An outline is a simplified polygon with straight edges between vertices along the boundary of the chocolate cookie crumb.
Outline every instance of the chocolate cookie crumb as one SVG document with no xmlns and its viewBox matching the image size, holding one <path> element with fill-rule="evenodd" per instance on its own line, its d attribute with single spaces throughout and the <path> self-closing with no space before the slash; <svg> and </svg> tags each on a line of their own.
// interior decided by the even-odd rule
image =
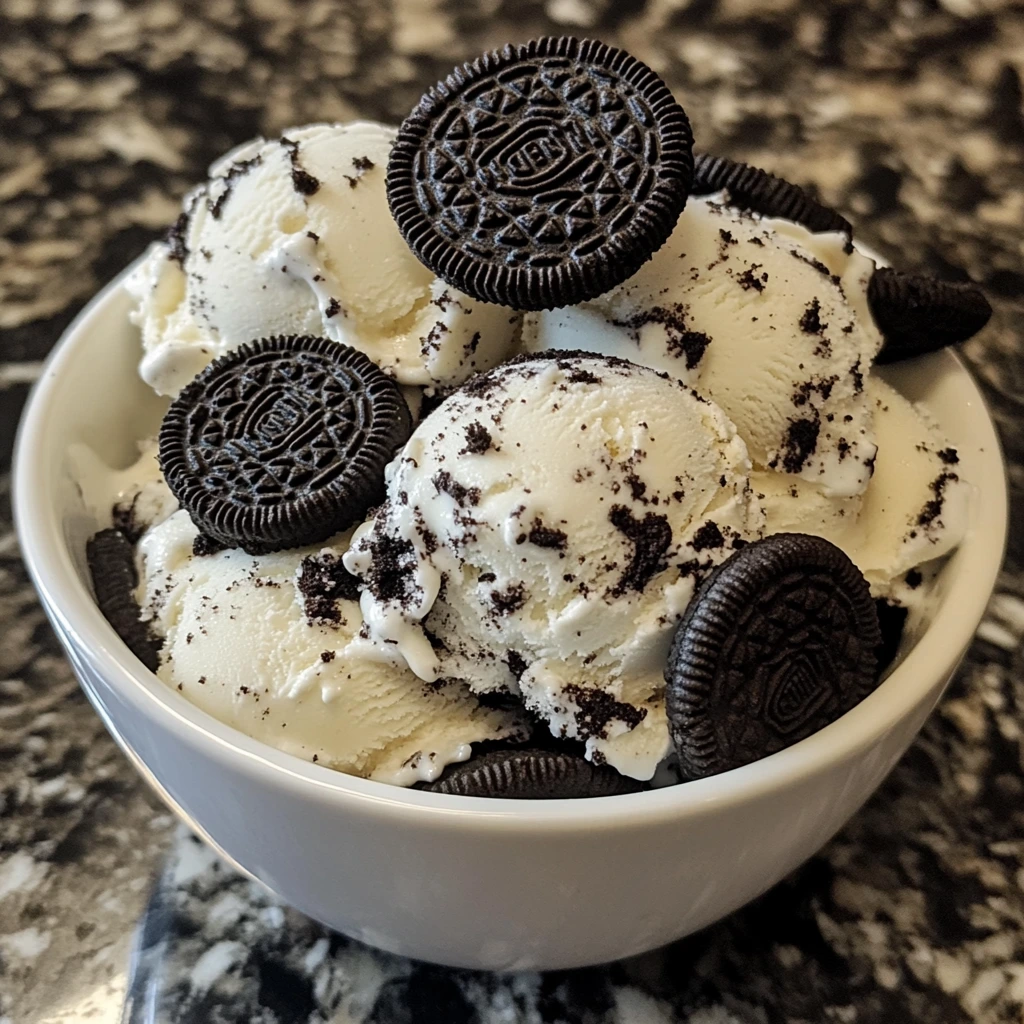
<svg viewBox="0 0 1024 1024">
<path fill-rule="evenodd" d="M 321 652 L 320 657 L 321 661 L 326 664 L 332 662 L 336 656 L 336 652 L 332 650 L 325 650 Z"/>
<path fill-rule="evenodd" d="M 905 577 L 905 582 L 910 589 L 917 589 L 923 581 L 923 575 L 917 568 L 909 570 Z"/>
<path fill-rule="evenodd" d="M 609 519 L 613 526 L 627 537 L 635 549 L 630 562 L 611 592 L 612 597 L 620 597 L 630 590 L 642 592 L 651 578 L 664 568 L 664 555 L 672 541 L 672 531 L 667 516 L 648 512 L 642 520 L 636 518 L 627 506 L 617 504 L 609 511 Z"/>
<path fill-rule="evenodd" d="M 432 482 L 439 493 L 445 493 L 452 497 L 458 506 L 463 507 L 467 505 L 474 506 L 479 502 L 481 494 L 479 487 L 466 487 L 454 479 L 449 471 L 443 469 L 432 478 Z"/>
<path fill-rule="evenodd" d="M 696 531 L 691 541 L 691 547 L 696 551 L 701 551 L 722 548 L 725 544 L 725 539 L 718 525 L 712 521 L 708 521 Z"/>
<path fill-rule="evenodd" d="M 385 603 L 395 601 L 406 604 L 409 597 L 416 565 L 416 554 L 412 541 L 383 534 L 375 536 L 371 534 L 369 540 L 372 562 L 365 581 L 367 587 L 377 600 Z"/>
<path fill-rule="evenodd" d="M 459 454 L 483 454 L 492 447 L 492 434 L 479 422 L 472 422 L 465 429 L 466 444 L 464 448 L 460 450 Z"/>
<path fill-rule="evenodd" d="M 755 290 L 759 293 L 762 293 L 768 280 L 767 272 L 757 273 L 762 270 L 762 265 L 754 263 L 749 268 L 736 278 L 737 282 L 745 290 Z"/>
<path fill-rule="evenodd" d="M 566 378 L 568 382 L 575 383 L 593 385 L 600 385 L 603 380 L 588 370 L 580 367 L 572 367 Z M 568 368 L 561 363 L 559 363 L 560 368 L 565 369 Z"/>
<path fill-rule="evenodd" d="M 225 175 L 219 180 L 224 182 L 224 186 L 217 199 L 212 201 L 207 195 L 207 206 L 213 219 L 219 219 L 223 211 L 224 206 L 230 197 L 237 181 L 255 167 L 259 166 L 262 162 L 262 158 L 259 154 L 251 159 L 236 162 L 231 165 Z"/>
<path fill-rule="evenodd" d="M 574 715 L 579 736 L 584 739 L 606 737 L 610 722 L 622 721 L 631 729 L 635 728 L 646 718 L 647 710 L 615 699 L 613 695 L 601 689 L 570 684 L 563 687 L 564 694 L 575 703 L 578 709 Z"/>
<path fill-rule="evenodd" d="M 940 516 L 944 505 L 944 492 L 948 483 L 957 481 L 960 477 L 955 473 L 944 471 L 930 485 L 934 498 L 926 502 L 917 520 L 918 526 L 928 526 Z"/>
<path fill-rule="evenodd" d="M 346 570 L 340 558 L 328 552 L 305 557 L 300 564 L 296 585 L 303 598 L 303 604 L 307 621 L 311 624 L 340 624 L 342 616 L 337 603 L 341 599 L 355 601 L 359 599 L 359 579 Z"/>
<path fill-rule="evenodd" d="M 819 300 L 815 297 L 811 301 L 806 308 L 799 322 L 800 330 L 810 334 L 821 334 L 826 330 L 828 325 L 821 322 L 820 318 L 821 308 Z"/>
<path fill-rule="evenodd" d="M 677 303 L 669 307 L 657 306 L 637 314 L 624 321 L 612 321 L 615 326 L 624 327 L 632 333 L 634 341 L 639 342 L 639 332 L 645 325 L 653 323 L 660 325 L 664 328 L 666 336 L 666 349 L 673 357 L 685 359 L 686 369 L 693 369 L 699 364 L 712 340 L 706 333 L 687 329 L 686 308 L 682 303 Z"/>
<path fill-rule="evenodd" d="M 782 458 L 783 467 L 787 472 L 798 473 L 802 470 L 808 458 L 815 452 L 821 424 L 817 419 L 802 418 L 791 422 L 787 431 Z M 771 468 L 776 468 L 777 459 L 771 463 Z"/>
<path fill-rule="evenodd" d="M 527 594 L 523 583 L 510 584 L 504 591 L 494 590 L 490 593 L 490 598 L 494 611 L 498 614 L 503 616 L 511 614 L 521 609 L 527 600 Z"/>
<path fill-rule="evenodd" d="M 165 239 L 169 252 L 169 256 L 183 266 L 189 254 L 189 250 L 186 241 L 189 226 L 190 216 L 187 211 L 183 211 L 167 231 Z"/>
<path fill-rule="evenodd" d="M 959 457 L 957 451 L 951 447 L 947 447 L 937 452 L 938 458 L 946 465 L 954 465 L 959 463 Z"/>
<path fill-rule="evenodd" d="M 319 190 L 321 183 L 318 179 L 303 169 L 299 162 L 299 143 L 286 137 L 282 136 L 280 140 L 281 145 L 287 150 L 292 167 L 291 175 L 293 186 L 297 192 L 305 196 L 312 195 Z"/>
<path fill-rule="evenodd" d="M 539 517 L 534 519 L 532 526 L 527 536 L 528 540 L 534 545 L 539 547 L 564 551 L 567 546 L 567 535 L 564 531 L 544 526 Z"/>
<path fill-rule="evenodd" d="M 192 552 L 194 557 L 203 557 L 215 554 L 223 550 L 227 549 L 227 545 L 210 537 L 200 532 L 194 539 L 192 547 Z"/>
</svg>

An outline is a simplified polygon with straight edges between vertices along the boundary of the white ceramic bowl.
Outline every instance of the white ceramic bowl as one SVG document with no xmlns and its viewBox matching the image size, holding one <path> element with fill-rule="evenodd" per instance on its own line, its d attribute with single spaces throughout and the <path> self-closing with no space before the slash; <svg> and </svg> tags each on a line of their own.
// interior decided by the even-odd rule
<svg viewBox="0 0 1024 1024">
<path fill-rule="evenodd" d="M 930 627 L 883 684 L 854 710 L 812 737 L 757 763 L 705 780 L 645 793 L 592 800 L 535 802 L 475 799 L 404 790 L 339 774 L 269 748 L 216 721 L 159 681 L 126 649 L 92 601 L 84 555 L 85 541 L 99 526 L 70 475 L 68 446 L 84 440 L 115 467 L 131 462 L 134 440 L 154 431 L 163 407 L 137 378 L 138 337 L 128 322 L 129 298 L 115 281 L 77 318 L 49 360 L 22 422 L 16 456 L 15 509 L 24 555 L 48 615 L 88 696 L 121 747 L 163 799 L 222 854 L 299 909 L 346 934 L 400 954 L 453 965 L 486 969 L 567 968 L 633 955 L 700 929 L 765 891 L 822 846 L 869 797 L 903 753 L 940 696 L 973 635 L 996 579 L 1006 534 L 1006 490 L 997 437 L 976 386 L 954 354 L 946 351 L 885 373 L 906 396 L 925 403 L 960 449 L 963 472 L 981 488 L 970 535 L 945 568 L 938 584 L 939 603 Z"/>
</svg>

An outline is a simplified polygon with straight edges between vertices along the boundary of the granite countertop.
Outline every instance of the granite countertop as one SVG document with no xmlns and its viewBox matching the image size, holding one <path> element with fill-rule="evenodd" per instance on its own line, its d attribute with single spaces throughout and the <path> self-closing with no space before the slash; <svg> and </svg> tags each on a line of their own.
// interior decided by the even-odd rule
<svg viewBox="0 0 1024 1024">
<path fill-rule="evenodd" d="M 0 1024 L 56 1022 L 343 1022 L 481 1024 L 504 1022 L 751 1024 L 1021 1021 L 1024 1010 L 1024 793 L 1021 728 L 1024 681 L 1024 348 L 1022 340 L 1024 183 L 1024 4 L 1002 0 L 413 0 L 152 0 L 4 0 L 0 13 L 0 457 Z M 235 874 L 178 827 L 122 756 L 81 694 L 32 594 L 11 528 L 9 468 L 12 431 L 41 360 L 81 305 L 174 218 L 180 198 L 213 158 L 244 139 L 306 121 L 366 117 L 395 121 L 454 63 L 505 41 L 571 31 L 616 41 L 661 72 L 688 110 L 701 148 L 744 158 L 807 184 L 856 221 L 860 237 L 900 266 L 982 281 L 996 306 L 992 326 L 965 348 L 999 423 L 1010 466 L 1015 515 L 1008 561 L 980 634 L 942 704 L 880 792 L 826 849 L 760 900 L 714 927 L 663 950 L 601 969 L 501 977 L 440 969 L 384 955 L 322 930 Z"/>
</svg>

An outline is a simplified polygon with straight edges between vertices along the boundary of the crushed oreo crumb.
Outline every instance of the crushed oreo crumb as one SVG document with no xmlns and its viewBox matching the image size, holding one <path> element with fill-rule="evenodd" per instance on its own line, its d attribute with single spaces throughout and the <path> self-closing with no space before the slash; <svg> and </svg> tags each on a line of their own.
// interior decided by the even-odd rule
<svg viewBox="0 0 1024 1024">
<path fill-rule="evenodd" d="M 341 620 L 341 612 L 337 605 L 338 600 L 358 601 L 359 597 L 359 579 L 347 571 L 340 558 L 329 552 L 306 556 L 300 564 L 296 585 L 302 597 L 306 618 L 312 624 L 338 624 Z"/>
<path fill-rule="evenodd" d="M 207 205 L 211 216 L 215 219 L 219 219 L 227 202 L 235 187 L 235 183 L 252 169 L 262 164 L 262 157 L 258 154 L 252 159 L 240 161 L 232 164 L 225 175 L 219 180 L 223 182 L 223 189 L 215 200 L 211 201 L 207 196 Z"/>
<path fill-rule="evenodd" d="M 449 471 L 443 469 L 431 479 L 438 493 L 445 493 L 452 497 L 458 506 L 463 507 L 467 505 L 474 506 L 480 501 L 481 492 L 478 487 L 466 487 L 454 479 Z"/>
<path fill-rule="evenodd" d="M 167 231 L 165 239 L 169 252 L 169 256 L 183 266 L 189 254 L 189 251 L 186 240 L 189 226 L 190 216 L 187 211 L 183 211 Z"/>
<path fill-rule="evenodd" d="M 492 434 L 479 422 L 472 422 L 465 427 L 466 446 L 460 450 L 459 454 L 483 454 L 492 447 Z"/>
<path fill-rule="evenodd" d="M 802 418 L 790 422 L 787 432 L 782 455 L 782 464 L 786 472 L 799 473 L 803 468 L 807 460 L 816 450 L 820 427 L 819 419 Z M 776 468 L 779 459 L 773 459 L 770 468 Z"/>
<path fill-rule="evenodd" d="M 299 159 L 299 143 L 286 137 L 282 136 L 280 140 L 281 145 L 287 150 L 292 167 L 291 174 L 293 186 L 297 192 L 305 196 L 311 195 L 317 192 L 321 185 L 320 181 L 302 168 Z"/>
<path fill-rule="evenodd" d="M 403 604 L 407 602 L 414 584 L 413 575 L 416 564 L 416 554 L 412 542 L 407 539 L 394 537 L 386 533 L 371 533 L 368 539 L 371 556 L 371 566 L 365 580 L 366 585 L 375 598 L 383 603 L 395 601 Z"/>
<path fill-rule="evenodd" d="M 521 609 L 527 600 L 527 593 L 522 583 L 514 583 L 502 590 L 491 590 L 490 598 L 494 611 L 498 614 L 503 616 L 511 614 Z"/>
<path fill-rule="evenodd" d="M 685 359 L 686 369 L 693 369 L 699 364 L 712 340 L 706 333 L 688 330 L 686 320 L 686 308 L 681 302 L 668 307 L 657 306 L 639 313 L 623 321 L 612 321 L 616 325 L 631 331 L 634 341 L 639 342 L 639 332 L 647 324 L 659 324 L 664 328 L 666 336 L 666 348 L 673 357 Z"/>
<path fill-rule="evenodd" d="M 722 548 L 725 544 L 725 539 L 718 525 L 713 521 L 708 521 L 696 531 L 691 541 L 691 547 L 696 551 L 702 551 Z"/>
<path fill-rule="evenodd" d="M 567 534 L 562 530 L 546 527 L 539 517 L 534 519 L 532 526 L 527 536 L 530 543 L 539 547 L 564 551 L 567 546 Z"/>
<path fill-rule="evenodd" d="M 648 583 L 664 566 L 664 556 L 672 541 L 672 531 L 667 516 L 648 512 L 642 520 L 635 517 L 627 506 L 616 504 L 609 511 L 609 519 L 613 526 L 631 542 L 634 550 L 629 564 L 611 591 L 612 596 L 620 597 L 630 590 L 642 592 Z"/>
<path fill-rule="evenodd" d="M 192 552 L 194 557 L 203 557 L 212 555 L 226 549 L 228 545 L 214 539 L 202 533 L 198 533 L 194 539 L 192 547 Z"/>
<path fill-rule="evenodd" d="M 563 692 L 577 707 L 575 718 L 579 737 L 585 739 L 606 737 L 609 725 L 615 721 L 623 721 L 629 729 L 634 729 L 643 721 L 647 713 L 646 709 L 616 700 L 613 695 L 601 689 L 570 684 L 563 687 Z"/>
<path fill-rule="evenodd" d="M 917 525 L 925 527 L 930 525 L 941 515 L 944 503 L 944 493 L 947 485 L 960 479 L 956 473 L 944 471 L 931 483 L 930 488 L 935 497 L 926 502 L 917 520 Z"/>
<path fill-rule="evenodd" d="M 765 285 L 768 281 L 768 274 L 762 270 L 762 265 L 754 263 L 745 271 L 736 278 L 738 284 L 745 290 L 755 290 L 760 293 L 765 290 Z M 762 272 L 758 275 L 758 270 Z"/>
<path fill-rule="evenodd" d="M 819 300 L 815 297 L 809 303 L 800 319 L 799 324 L 800 329 L 806 333 L 820 335 L 826 330 L 828 325 L 821 322 L 820 318 L 821 308 Z"/>
</svg>

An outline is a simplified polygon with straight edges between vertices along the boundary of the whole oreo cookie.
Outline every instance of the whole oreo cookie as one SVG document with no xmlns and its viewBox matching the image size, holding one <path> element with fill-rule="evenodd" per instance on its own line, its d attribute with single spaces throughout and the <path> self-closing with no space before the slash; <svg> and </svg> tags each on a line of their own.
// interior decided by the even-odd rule
<svg viewBox="0 0 1024 1024">
<path fill-rule="evenodd" d="M 159 436 L 159 459 L 167 484 L 203 535 L 216 542 L 257 554 L 322 541 L 355 522 L 384 494 L 383 469 L 411 432 L 411 417 L 398 385 L 358 350 L 321 338 L 288 336 L 271 338 L 245 345 L 212 363 L 179 394 L 164 417 Z"/>
<path fill-rule="evenodd" d="M 441 279 L 481 300 L 532 310 L 570 305 L 597 296 L 628 278 L 667 240 L 686 202 L 692 175 L 692 134 L 686 115 L 654 71 L 628 54 L 598 41 L 549 37 L 487 53 L 460 67 L 427 93 L 401 126 L 387 168 L 387 192 L 392 215 L 415 255 Z"/>
<path fill-rule="evenodd" d="M 865 578 L 842 551 L 824 539 L 802 534 L 777 534 L 741 548 L 714 571 L 695 596 L 677 630 L 666 667 L 666 706 L 671 734 L 684 776 L 697 779 L 735 768 L 774 753 L 814 733 L 844 714 L 873 690 L 877 679 L 876 653 L 881 641 L 878 616 Z"/>
<path fill-rule="evenodd" d="M 818 202 L 802 188 L 758 168 L 723 157 L 701 154 L 695 155 L 692 194 L 705 195 L 726 190 L 735 206 L 769 217 L 784 218 L 800 224 L 813 232 L 841 231 L 852 239 L 851 223 L 835 211 Z"/>
<path fill-rule="evenodd" d="M 517 749 L 496 751 L 482 755 L 448 769 L 442 778 L 426 787 L 430 791 L 457 795 L 517 799 L 560 799 L 605 796 L 636 792 L 642 789 L 642 784 L 607 767 L 595 765 L 575 755 L 547 750 Z"/>
<path fill-rule="evenodd" d="M 160 643 L 147 624 L 140 620 L 140 609 L 133 594 L 138 583 L 132 544 L 120 530 L 109 528 L 100 531 L 87 542 L 86 555 L 98 606 L 120 638 L 148 669 L 155 672 L 158 667 Z"/>
<path fill-rule="evenodd" d="M 942 281 L 929 277 L 904 273 L 888 268 L 879 268 L 873 273 L 868 290 L 868 300 L 872 315 L 885 340 L 875 362 L 884 363 L 906 359 L 965 341 L 981 330 L 990 320 L 992 309 L 984 295 L 974 284 Z"/>
</svg>

